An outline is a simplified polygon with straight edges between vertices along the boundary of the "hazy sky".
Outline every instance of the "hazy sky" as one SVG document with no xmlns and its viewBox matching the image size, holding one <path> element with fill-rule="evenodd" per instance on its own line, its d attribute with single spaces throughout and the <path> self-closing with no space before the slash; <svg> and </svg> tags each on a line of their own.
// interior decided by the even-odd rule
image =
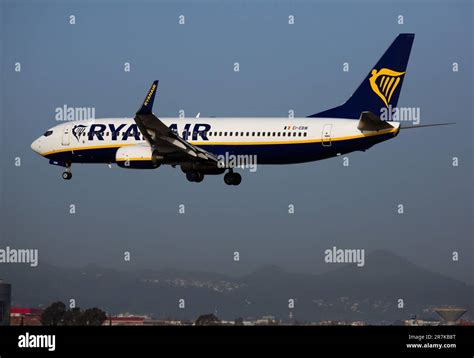
<svg viewBox="0 0 474 358">
<path fill-rule="evenodd" d="M 41 261 L 61 265 L 84 265 L 90 263 L 121 268 L 131 267 L 150 268 L 167 267 L 206 270 L 237 274 L 271 263 L 293 271 L 318 272 L 332 268 L 325 264 L 323 250 L 334 247 L 390 250 L 420 265 L 465 280 L 473 281 L 473 66 L 472 1 L 338 2 L 233 1 L 193 2 L 64 2 L 2 1 L 1 12 L 1 204 L 0 247 L 38 248 Z M 298 116 L 306 116 L 344 102 L 399 33 L 414 32 L 416 36 L 398 105 L 421 108 L 421 124 L 455 121 L 457 125 L 404 131 L 395 139 L 378 145 L 368 151 L 350 154 L 350 166 L 344 167 L 340 158 L 299 165 L 260 167 L 256 173 L 243 172 L 243 183 L 237 187 L 225 186 L 222 176 L 208 177 L 200 184 L 187 182 L 179 168 L 163 167 L 153 171 L 135 171 L 101 165 L 73 165 L 73 179 L 67 182 L 60 178 L 61 168 L 53 166 L 29 149 L 32 141 L 55 124 L 55 108 L 65 106 L 95 106 L 97 117 L 132 116 L 153 80 L 161 80 L 154 109 L 159 117 L 177 116 L 181 108 L 190 116 L 287 116 L 289 108 Z M 123 251 L 131 251 L 131 263 L 123 263 Z M 452 251 L 459 251 L 460 262 L 451 261 Z M 186 214 L 178 215 L 178 204 L 185 204 Z M 404 204 L 405 214 L 397 215 L 397 204 Z M 288 215 L 288 204 L 295 204 L 295 215 Z M 233 251 L 240 251 L 240 262 L 233 262 Z M 178 15 L 185 15 L 186 25 L 178 25 Z M 240 62 L 240 73 L 233 72 L 233 62 Z M 69 204 L 76 204 L 76 215 L 69 214 Z M 350 63 L 350 72 L 342 72 L 343 62 Z M 295 25 L 288 25 L 288 15 L 295 15 Z M 452 167 L 452 157 L 459 157 L 459 167 Z M 397 15 L 404 15 L 404 25 L 397 24 Z M 131 63 L 131 72 L 124 72 L 124 62 Z M 21 157 L 21 167 L 14 167 L 15 157 Z M 76 17 L 76 25 L 69 25 L 69 15 Z M 459 64 L 459 72 L 452 72 L 453 61 Z M 21 72 L 14 72 L 16 62 L 21 62 Z"/>
</svg>

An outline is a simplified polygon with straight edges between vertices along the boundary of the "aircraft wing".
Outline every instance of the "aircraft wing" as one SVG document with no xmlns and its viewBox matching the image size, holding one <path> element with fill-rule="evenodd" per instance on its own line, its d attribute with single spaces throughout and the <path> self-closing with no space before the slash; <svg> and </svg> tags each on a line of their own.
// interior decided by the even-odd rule
<svg viewBox="0 0 474 358">
<path fill-rule="evenodd" d="M 193 145 L 177 135 L 167 126 L 152 113 L 153 104 L 158 84 L 158 80 L 153 82 L 153 83 L 141 107 L 137 112 L 134 119 L 139 129 L 151 146 L 162 153 L 172 153 L 179 152 L 184 153 L 192 159 L 204 161 L 208 161 L 217 163 L 218 161 L 217 157 L 211 153 Z"/>
</svg>

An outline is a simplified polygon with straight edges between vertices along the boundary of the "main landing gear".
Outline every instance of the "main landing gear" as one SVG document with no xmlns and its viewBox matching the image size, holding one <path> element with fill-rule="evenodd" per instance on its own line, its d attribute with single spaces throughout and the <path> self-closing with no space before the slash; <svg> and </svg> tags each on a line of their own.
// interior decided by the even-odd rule
<svg viewBox="0 0 474 358">
<path fill-rule="evenodd" d="M 231 169 L 229 172 L 224 175 L 224 182 L 228 185 L 238 185 L 241 183 L 242 179 L 241 175 L 238 173 L 234 173 Z"/>
<path fill-rule="evenodd" d="M 203 174 L 200 172 L 189 172 L 185 174 L 188 181 L 193 182 L 198 182 L 196 183 L 202 182 L 204 178 L 204 174 Z"/>
<path fill-rule="evenodd" d="M 70 170 L 71 165 L 69 164 L 70 165 L 66 165 L 66 169 L 62 174 L 62 178 L 65 180 L 70 180 L 72 177 L 71 168 Z"/>
<path fill-rule="evenodd" d="M 228 185 L 238 185 L 241 183 L 242 179 L 241 175 L 239 173 L 235 173 L 231 170 L 229 170 L 229 172 L 224 175 L 224 182 Z M 186 172 L 186 177 L 188 181 L 193 182 L 198 182 L 196 183 L 202 182 L 204 178 L 204 174 L 202 172 L 196 171 L 189 171 L 191 172 Z"/>
</svg>

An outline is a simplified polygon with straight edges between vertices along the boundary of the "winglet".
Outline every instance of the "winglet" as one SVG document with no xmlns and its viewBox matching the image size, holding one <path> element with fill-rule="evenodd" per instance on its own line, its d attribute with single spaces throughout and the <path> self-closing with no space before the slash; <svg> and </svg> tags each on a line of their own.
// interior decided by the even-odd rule
<svg viewBox="0 0 474 358">
<path fill-rule="evenodd" d="M 155 80 L 150 88 L 150 89 L 147 94 L 141 107 L 137 113 L 137 114 L 142 115 L 151 114 L 157 87 L 159 81 Z"/>
<path fill-rule="evenodd" d="M 394 127 L 385 121 L 383 121 L 377 116 L 371 112 L 367 111 L 365 111 L 361 113 L 360 119 L 357 128 L 362 131 L 362 130 L 371 131 L 376 131 L 394 128 Z"/>
</svg>

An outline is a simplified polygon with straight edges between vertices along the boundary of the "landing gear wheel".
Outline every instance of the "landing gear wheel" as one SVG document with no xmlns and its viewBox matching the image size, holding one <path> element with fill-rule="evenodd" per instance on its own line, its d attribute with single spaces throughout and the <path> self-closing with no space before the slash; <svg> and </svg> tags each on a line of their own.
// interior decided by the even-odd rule
<svg viewBox="0 0 474 358">
<path fill-rule="evenodd" d="M 191 182 L 195 182 L 196 178 L 196 173 L 192 172 L 188 172 L 187 174 L 186 172 L 186 179 Z"/>
<path fill-rule="evenodd" d="M 198 183 L 203 181 L 204 177 L 204 175 L 202 173 L 198 172 L 197 171 L 196 176 L 195 182 L 197 182 Z"/>
<path fill-rule="evenodd" d="M 228 185 L 232 185 L 232 181 L 233 173 L 231 172 L 224 174 L 224 182 Z"/>
<path fill-rule="evenodd" d="M 242 178 L 240 174 L 238 173 L 234 173 L 233 176 L 233 182 L 232 184 L 236 186 L 240 184 L 242 180 Z"/>
<path fill-rule="evenodd" d="M 185 174 L 188 181 L 193 182 L 198 182 L 196 183 L 202 182 L 204 178 L 204 174 L 203 174 L 199 172 L 189 172 Z"/>
<path fill-rule="evenodd" d="M 62 178 L 65 180 L 70 180 L 72 177 L 72 173 L 69 171 L 64 171 L 62 174 Z"/>
<path fill-rule="evenodd" d="M 241 182 L 242 178 L 240 174 L 238 173 L 229 172 L 225 174 L 224 178 L 224 182 L 228 185 L 239 185 Z"/>
</svg>

